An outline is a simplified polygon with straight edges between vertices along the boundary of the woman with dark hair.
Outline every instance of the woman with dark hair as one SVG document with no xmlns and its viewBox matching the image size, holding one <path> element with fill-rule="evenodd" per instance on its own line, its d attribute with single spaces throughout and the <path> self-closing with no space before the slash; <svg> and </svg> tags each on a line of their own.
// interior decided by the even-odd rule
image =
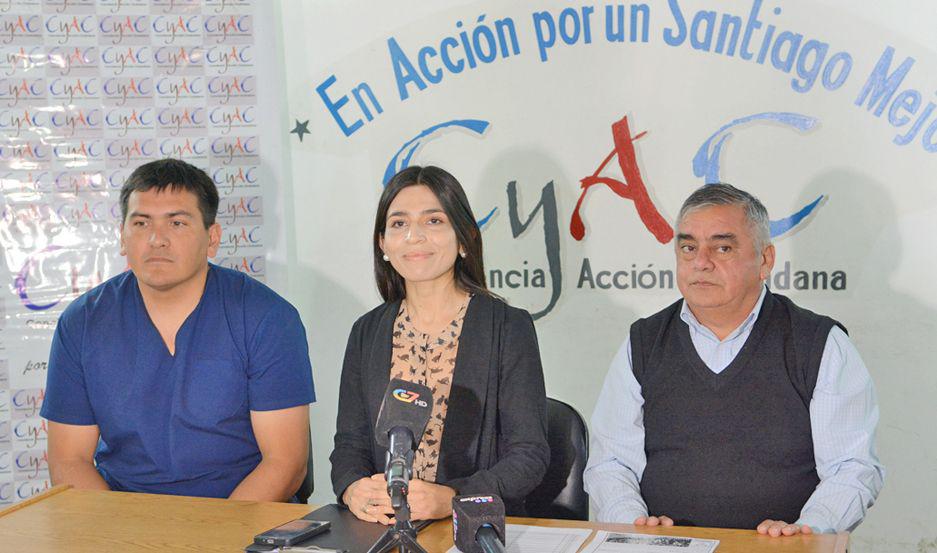
<svg viewBox="0 0 937 553">
<path fill-rule="evenodd" d="M 425 385 L 433 391 L 432 416 L 416 452 L 408 499 L 413 520 L 443 518 L 451 514 L 451 498 L 458 494 L 496 494 L 503 498 L 509 514 L 523 515 L 523 498 L 540 483 L 548 465 L 549 453 L 546 436 L 546 400 L 539 352 L 532 319 L 526 311 L 508 306 L 489 292 L 485 284 L 481 236 L 461 185 L 445 170 L 431 167 L 408 167 L 390 179 L 379 202 L 374 229 L 374 260 L 376 283 L 385 303 L 358 319 L 351 332 L 344 359 L 331 476 L 335 495 L 360 519 L 390 524 L 393 514 L 383 474 L 386 450 L 375 441 L 374 426 L 389 379 L 400 378 Z"/>
</svg>

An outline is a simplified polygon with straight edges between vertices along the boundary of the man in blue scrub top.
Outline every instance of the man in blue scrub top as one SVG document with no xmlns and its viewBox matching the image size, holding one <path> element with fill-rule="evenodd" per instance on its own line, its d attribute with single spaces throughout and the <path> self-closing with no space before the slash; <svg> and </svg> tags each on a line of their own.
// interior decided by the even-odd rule
<svg viewBox="0 0 937 553">
<path fill-rule="evenodd" d="M 48 421 L 49 467 L 53 483 L 85 488 L 274 501 L 291 499 L 305 476 L 308 451 L 308 405 L 315 400 L 305 332 L 296 309 L 266 286 L 241 273 L 207 263 L 219 247 L 221 228 L 215 221 L 219 200 L 215 185 L 205 172 L 179 160 L 165 159 L 137 167 L 122 188 L 121 254 L 127 257 L 130 270 L 107 281 L 75 300 L 60 317 L 51 348 L 46 394 L 41 413 Z"/>
</svg>

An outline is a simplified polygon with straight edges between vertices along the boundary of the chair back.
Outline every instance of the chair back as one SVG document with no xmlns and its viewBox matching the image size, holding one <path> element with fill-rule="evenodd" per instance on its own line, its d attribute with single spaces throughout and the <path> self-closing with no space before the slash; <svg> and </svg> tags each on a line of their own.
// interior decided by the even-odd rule
<svg viewBox="0 0 937 553">
<path fill-rule="evenodd" d="M 588 458 L 589 449 L 588 430 L 583 418 L 572 406 L 555 399 L 547 398 L 548 424 L 548 442 L 550 449 L 550 463 L 542 482 L 526 499 L 525 503 L 528 517 L 579 520 L 588 520 L 589 512 L 589 498 L 584 489 L 583 474 Z"/>
<path fill-rule="evenodd" d="M 296 496 L 300 503 L 307 503 L 314 490 L 313 453 L 311 435 L 311 430 L 310 430 L 306 476 L 296 493 Z"/>
</svg>

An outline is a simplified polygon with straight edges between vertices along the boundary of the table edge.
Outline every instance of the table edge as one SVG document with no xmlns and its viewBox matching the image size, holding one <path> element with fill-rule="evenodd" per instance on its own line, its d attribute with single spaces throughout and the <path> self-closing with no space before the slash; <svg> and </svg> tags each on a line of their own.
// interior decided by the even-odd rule
<svg viewBox="0 0 937 553">
<path fill-rule="evenodd" d="M 68 484 L 61 484 L 52 487 L 45 491 L 33 496 L 26 500 L 8 507 L 0 510 L 0 517 L 3 517 L 53 496 L 72 488 L 72 486 Z"/>
</svg>

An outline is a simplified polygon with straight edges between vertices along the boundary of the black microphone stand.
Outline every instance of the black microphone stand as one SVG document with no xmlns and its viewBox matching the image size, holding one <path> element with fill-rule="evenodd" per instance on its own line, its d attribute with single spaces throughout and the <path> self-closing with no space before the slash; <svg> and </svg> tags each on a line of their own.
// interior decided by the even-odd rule
<svg viewBox="0 0 937 553">
<path fill-rule="evenodd" d="M 387 530 L 371 547 L 367 553 L 386 553 L 395 547 L 399 547 L 399 553 L 428 553 L 416 540 L 417 533 L 410 520 L 410 510 L 407 501 L 409 482 L 411 477 L 414 457 L 414 439 L 410 430 L 403 427 L 394 427 L 390 433 L 390 441 L 387 453 L 385 473 L 387 489 L 395 515 L 395 525 Z"/>
</svg>

